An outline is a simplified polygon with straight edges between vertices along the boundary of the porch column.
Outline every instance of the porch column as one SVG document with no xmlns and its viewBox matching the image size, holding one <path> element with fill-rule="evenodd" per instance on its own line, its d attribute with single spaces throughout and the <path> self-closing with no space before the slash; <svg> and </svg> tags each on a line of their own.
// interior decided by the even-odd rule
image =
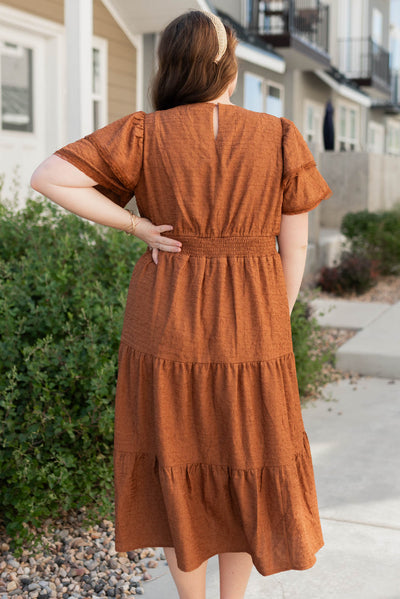
<svg viewBox="0 0 400 599">
<path fill-rule="evenodd" d="M 66 61 L 67 93 L 66 109 L 67 121 L 67 134 L 68 142 L 73 141 L 93 131 L 92 88 L 92 45 L 93 23 L 93 7 L 92 0 L 64 0 L 64 14 L 66 37 Z"/>
</svg>

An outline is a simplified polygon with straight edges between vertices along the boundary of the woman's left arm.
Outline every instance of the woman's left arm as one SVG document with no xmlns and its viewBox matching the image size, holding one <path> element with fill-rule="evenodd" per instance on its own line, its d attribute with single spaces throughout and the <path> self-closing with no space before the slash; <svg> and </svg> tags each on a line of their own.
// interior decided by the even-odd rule
<svg viewBox="0 0 400 599">
<path fill-rule="evenodd" d="M 99 192 L 94 186 L 98 183 L 67 161 L 53 154 L 41 163 L 32 174 L 30 182 L 32 188 L 69 211 L 79 216 L 100 224 L 115 228 L 123 231 L 130 232 L 131 226 L 131 218 L 130 213 Z M 154 248 L 153 258 L 157 258 L 157 250 L 170 251 L 179 251 L 181 244 L 180 242 L 161 235 L 162 232 L 169 231 L 174 227 L 170 225 L 161 225 L 157 226 L 142 216 L 135 229 L 135 235 L 147 243 L 150 247 Z"/>
</svg>

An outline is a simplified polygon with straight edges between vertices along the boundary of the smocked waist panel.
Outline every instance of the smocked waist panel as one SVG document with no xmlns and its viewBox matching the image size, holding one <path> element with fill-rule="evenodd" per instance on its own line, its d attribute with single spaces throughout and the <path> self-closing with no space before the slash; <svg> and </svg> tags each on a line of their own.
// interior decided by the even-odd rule
<svg viewBox="0 0 400 599">
<path fill-rule="evenodd" d="M 247 256 L 249 254 L 262 255 L 272 254 L 276 252 L 276 239 L 275 235 L 259 236 L 236 236 L 214 237 L 203 237 L 199 236 L 175 234 L 172 231 L 162 234 L 168 237 L 182 242 L 182 246 L 180 254 L 188 254 L 196 256 L 208 256 L 215 257 L 227 255 Z"/>
</svg>

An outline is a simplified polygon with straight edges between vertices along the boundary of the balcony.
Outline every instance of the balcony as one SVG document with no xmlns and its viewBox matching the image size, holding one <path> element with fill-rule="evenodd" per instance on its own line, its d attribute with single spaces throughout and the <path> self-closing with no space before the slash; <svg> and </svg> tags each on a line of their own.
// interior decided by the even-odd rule
<svg viewBox="0 0 400 599">
<path fill-rule="evenodd" d="M 248 26 L 250 32 L 276 47 L 285 59 L 289 68 L 297 68 L 303 70 L 310 70 L 318 68 L 326 68 L 330 66 L 330 59 L 328 51 L 329 7 L 324 5 L 318 0 L 283 0 L 265 1 L 253 0 L 250 13 L 250 20 Z"/>
<path fill-rule="evenodd" d="M 345 75 L 367 91 L 370 95 L 379 99 L 389 99 L 392 93 L 389 60 L 389 52 L 369 38 L 347 38 L 338 40 L 339 58 L 339 68 Z"/>
<path fill-rule="evenodd" d="M 400 114 L 400 69 L 391 69 L 391 90 L 390 99 L 378 99 L 374 101 L 371 105 L 371 109 L 382 111 L 383 110 L 385 114 L 389 114 L 396 115 Z"/>
</svg>

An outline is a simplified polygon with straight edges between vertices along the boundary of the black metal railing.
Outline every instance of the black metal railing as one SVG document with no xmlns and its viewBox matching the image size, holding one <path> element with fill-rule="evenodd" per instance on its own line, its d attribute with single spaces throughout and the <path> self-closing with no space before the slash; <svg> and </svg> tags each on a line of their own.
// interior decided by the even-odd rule
<svg viewBox="0 0 400 599">
<path fill-rule="evenodd" d="M 339 69 L 348 77 L 352 79 L 363 80 L 374 79 L 378 80 L 387 86 L 390 86 L 390 77 L 389 52 L 368 37 L 369 38 L 347 38 L 338 40 L 339 48 Z"/>
<path fill-rule="evenodd" d="M 306 40 L 313 45 L 328 52 L 329 14 L 329 7 L 323 4 L 318 0 L 282 0 L 266 1 L 255 0 L 251 3 L 248 27 L 252 33 L 262 35 L 275 36 L 287 34 L 293 34 Z"/>
</svg>

